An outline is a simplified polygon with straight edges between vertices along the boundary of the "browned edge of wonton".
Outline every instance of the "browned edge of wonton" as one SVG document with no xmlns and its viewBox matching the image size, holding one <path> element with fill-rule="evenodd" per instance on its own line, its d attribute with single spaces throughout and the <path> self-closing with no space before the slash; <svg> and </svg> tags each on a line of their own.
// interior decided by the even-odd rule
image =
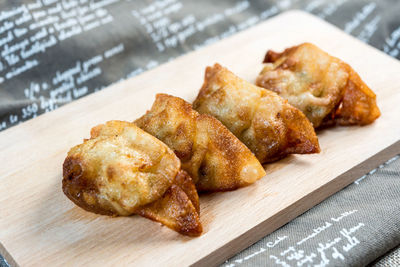
<svg viewBox="0 0 400 267">
<path fill-rule="evenodd" d="M 345 126 L 346 125 L 365 125 L 370 124 L 380 117 L 381 113 L 376 102 L 376 95 L 366 84 L 360 77 L 356 71 L 348 64 L 335 57 L 328 55 L 340 61 L 346 69 L 349 75 L 349 77 L 343 92 L 337 105 L 336 104 L 331 113 L 326 116 L 320 126 L 321 128 L 337 124 Z M 304 43 L 299 45 L 287 48 L 281 53 L 270 50 L 268 50 L 262 63 L 274 63 L 282 57 L 294 52 L 297 48 L 303 45 L 310 45 L 318 49 L 315 45 L 308 43 Z M 296 64 L 296 62 L 291 62 L 289 57 L 288 62 L 283 62 L 283 64 L 288 66 Z M 284 68 L 286 66 L 280 66 Z"/>
<path fill-rule="evenodd" d="M 176 231 L 182 234 L 190 236 L 199 236 L 202 232 L 202 226 L 200 220 L 200 211 L 198 194 L 194 184 L 190 176 L 185 171 L 179 170 L 171 185 L 157 200 L 138 208 L 132 212 L 159 222 Z M 113 216 L 124 216 L 131 215 L 132 213 L 120 212 L 108 201 L 104 201 L 100 191 L 95 182 L 96 177 L 91 176 L 96 174 L 91 168 L 85 160 L 85 155 L 81 153 L 68 155 L 63 164 L 63 173 L 62 188 L 65 195 L 78 206 L 87 211 L 99 214 Z M 112 127 L 104 129 L 104 125 L 100 125 L 92 128 L 91 135 L 91 139 L 101 136 L 100 138 L 104 138 L 104 135 L 118 135 L 123 129 L 123 125 L 117 121 L 112 121 L 107 125 Z M 109 173 L 108 171 L 106 175 L 116 175 Z M 109 177 L 106 179 L 113 179 L 113 177 Z M 86 142 L 90 139 L 83 141 Z"/>
<path fill-rule="evenodd" d="M 200 236 L 203 230 L 200 221 L 200 213 L 199 198 L 194 184 L 190 176 L 184 171 L 180 171 L 178 174 L 174 183 L 165 193 L 162 198 L 139 209 L 135 212 L 142 216 L 161 223 L 174 230 L 182 234 L 190 236 Z"/>
<path fill-rule="evenodd" d="M 135 121 L 139 127 L 158 138 L 169 146 L 181 160 L 183 169 L 188 172 L 195 182 L 196 188 L 200 191 L 223 191 L 234 190 L 240 187 L 246 186 L 265 176 L 265 170 L 250 150 L 216 119 L 208 115 L 202 115 L 192 109 L 192 106 L 183 99 L 165 94 L 157 94 L 156 99 L 151 109 L 144 115 Z"/>
<path fill-rule="evenodd" d="M 285 157 L 290 154 L 304 154 L 319 153 L 320 149 L 318 139 L 311 124 L 302 112 L 289 104 L 286 100 L 280 97 L 275 93 L 245 81 L 234 74 L 226 68 L 217 63 L 212 67 L 207 67 L 205 73 L 204 81 L 202 86 L 194 103 L 194 107 L 202 113 L 208 114 L 214 116 L 223 122 L 228 118 L 221 117 L 215 113 L 216 109 L 225 107 L 218 107 L 218 104 L 224 102 L 224 98 L 228 97 L 226 92 L 222 93 L 218 93 L 219 90 L 225 90 L 225 85 L 239 84 L 245 86 L 250 90 L 258 94 L 261 102 L 264 97 L 272 102 L 278 101 L 277 105 L 283 107 L 281 111 L 277 112 L 275 120 L 280 122 L 279 127 L 270 126 L 265 120 L 261 111 L 250 112 L 251 108 L 247 106 L 245 110 L 241 104 L 241 110 L 235 110 L 237 107 L 231 107 L 237 114 L 240 120 L 247 121 L 250 126 L 254 128 L 255 135 L 252 142 L 240 135 L 246 131 L 234 132 L 234 134 L 248 146 L 253 152 L 261 163 L 268 163 L 276 161 Z M 207 102 L 211 101 L 217 105 L 210 109 Z M 280 144 L 273 149 L 269 149 L 271 143 Z M 252 105 L 260 106 L 259 104 L 251 102 Z M 275 139 L 279 136 L 278 140 Z"/>
</svg>

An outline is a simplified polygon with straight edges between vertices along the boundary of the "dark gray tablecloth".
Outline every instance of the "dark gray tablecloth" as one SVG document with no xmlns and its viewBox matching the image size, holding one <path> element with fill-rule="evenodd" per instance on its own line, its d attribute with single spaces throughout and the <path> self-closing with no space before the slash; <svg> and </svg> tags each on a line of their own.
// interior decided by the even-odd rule
<svg viewBox="0 0 400 267">
<path fill-rule="evenodd" d="M 285 10 L 296 8 L 310 12 L 338 26 L 350 34 L 396 58 L 400 58 L 400 2 L 396 0 L 372 1 L 350 0 L 319 0 L 245 1 L 241 0 L 201 1 L 190 0 L 184 1 L 174 0 L 140 1 L 118 0 L 72 0 L 56 1 L 52 0 L 16 1 L 0 1 L 0 131 L 49 111 L 119 81 L 136 75 L 183 54 L 220 40 L 263 21 Z M 313 265 L 320 261 L 321 265 L 359 265 L 372 261 L 400 242 L 398 233 L 399 229 L 399 170 L 394 167 L 398 162 L 378 170 L 383 178 L 383 184 L 373 174 L 337 194 L 229 261 L 227 264 L 240 264 L 283 265 L 284 261 L 291 265 L 303 262 L 303 266 Z M 319 234 L 297 245 L 301 240 L 315 233 Z M 305 261 L 307 256 L 314 262 Z M 380 195 L 373 192 L 385 192 Z M 317 248 L 321 245 L 329 248 Z M 0 266 L 6 264 L 0 260 Z"/>
</svg>

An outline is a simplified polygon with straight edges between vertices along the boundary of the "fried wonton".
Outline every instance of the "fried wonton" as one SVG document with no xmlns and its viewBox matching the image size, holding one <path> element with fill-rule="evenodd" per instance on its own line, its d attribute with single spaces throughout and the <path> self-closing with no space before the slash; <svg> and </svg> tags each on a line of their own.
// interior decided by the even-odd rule
<svg viewBox="0 0 400 267">
<path fill-rule="evenodd" d="M 289 103 L 301 110 L 313 124 L 315 128 L 322 126 L 331 125 L 337 123 L 341 125 L 365 125 L 371 123 L 380 116 L 380 111 L 376 104 L 376 97 L 373 91 L 363 82 L 359 76 L 350 66 L 339 59 L 331 56 L 314 45 L 309 43 L 305 43 L 300 45 L 289 48 L 280 53 L 272 51 L 268 51 L 263 62 L 267 63 L 259 75 L 256 82 L 257 85 L 273 91 L 289 101 Z"/>
<path fill-rule="evenodd" d="M 199 200 L 193 181 L 187 173 L 181 170 L 181 163 L 172 150 L 156 138 L 145 132 L 132 123 L 120 121 L 110 121 L 105 124 L 94 127 L 91 132 L 91 138 L 76 146 L 71 149 L 63 165 L 63 178 L 62 185 L 65 195 L 80 207 L 88 211 L 101 214 L 127 216 L 134 214 L 138 214 L 159 222 L 180 233 L 192 236 L 197 236 L 201 234 L 202 228 L 199 218 Z"/>
<path fill-rule="evenodd" d="M 222 191 L 231 190 L 251 184 L 265 175 L 265 170 L 256 158 L 247 147 L 243 144 L 217 120 L 211 116 L 198 114 L 189 103 L 180 98 L 164 94 L 158 94 L 152 108 L 143 116 L 134 122 L 142 129 L 158 138 L 170 147 L 180 159 L 182 163 L 182 169 L 188 172 L 193 179 L 199 191 Z"/>
<path fill-rule="evenodd" d="M 318 140 L 311 124 L 304 115 L 300 111 L 293 107 L 275 93 L 256 86 L 236 76 L 231 72 L 217 63 L 212 67 L 207 67 L 205 75 L 205 81 L 193 105 L 193 106 L 199 113 L 212 115 L 220 121 L 252 151 L 261 163 L 265 163 L 274 161 L 284 157 L 289 154 L 299 154 L 318 153 L 320 150 Z"/>
</svg>

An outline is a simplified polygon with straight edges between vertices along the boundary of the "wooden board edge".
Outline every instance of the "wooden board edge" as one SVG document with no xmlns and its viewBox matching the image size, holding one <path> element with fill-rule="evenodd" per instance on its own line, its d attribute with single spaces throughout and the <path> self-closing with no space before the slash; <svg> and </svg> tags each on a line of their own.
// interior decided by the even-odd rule
<svg viewBox="0 0 400 267">
<path fill-rule="evenodd" d="M 5 259 L 6 263 L 11 267 L 19 267 L 19 266 L 16 262 L 8 252 L 2 244 L 0 241 L 0 252 L 1 256 Z"/>
<path fill-rule="evenodd" d="M 367 47 L 370 49 L 375 50 L 375 52 L 383 56 L 387 59 L 398 63 L 400 60 L 396 58 L 389 55 L 382 50 L 368 43 L 362 41 L 356 37 L 346 32 L 338 26 L 334 24 L 333 24 L 326 20 L 321 18 L 318 16 L 300 9 L 295 9 L 287 11 L 286 11 L 273 16 L 259 23 L 252 27 L 255 27 L 260 24 L 267 22 L 272 19 L 279 17 L 283 15 L 288 16 L 294 16 L 299 17 L 297 16 L 302 16 L 307 18 L 307 20 L 317 20 L 314 22 L 318 23 L 317 22 L 324 25 L 329 27 L 334 30 L 340 32 L 343 36 L 347 36 L 348 37 L 362 46 Z M 285 46 L 280 49 L 285 49 Z M 226 39 L 233 37 L 231 36 L 227 38 Z M 332 56 L 336 56 L 332 54 Z"/>
<path fill-rule="evenodd" d="M 394 157 L 400 153 L 400 140 L 340 175 L 333 180 L 295 202 L 285 209 L 281 211 L 274 216 L 262 222 L 245 233 L 239 236 L 191 265 L 192 267 L 205 266 L 218 266 L 231 257 L 255 243 L 261 239 L 294 219 L 353 182 L 370 171 L 376 168 L 381 164 Z"/>
</svg>

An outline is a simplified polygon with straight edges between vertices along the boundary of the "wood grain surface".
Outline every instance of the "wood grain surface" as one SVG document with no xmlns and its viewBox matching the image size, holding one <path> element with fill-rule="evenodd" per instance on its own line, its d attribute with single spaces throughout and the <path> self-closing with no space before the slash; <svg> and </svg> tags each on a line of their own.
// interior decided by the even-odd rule
<svg viewBox="0 0 400 267">
<path fill-rule="evenodd" d="M 215 265 L 286 223 L 359 177 L 363 169 L 368 172 L 368 166 L 376 166 L 390 154 L 399 153 L 398 141 L 400 134 L 400 63 L 378 51 L 347 35 L 336 28 L 310 15 L 297 11 L 292 11 L 276 17 L 215 44 L 176 59 L 143 74 L 115 85 L 0 133 L 0 248 L 7 250 L 6 258 L 11 256 L 20 266 L 41 266 L 72 265 L 77 266 L 120 265 L 154 266 Z M 192 102 L 202 84 L 205 66 L 218 62 L 253 83 L 262 66 L 261 62 L 267 49 L 280 50 L 306 41 L 312 42 L 334 55 L 351 64 L 366 82 L 376 93 L 382 115 L 374 124 L 363 127 L 339 127 L 318 132 L 322 153 L 315 155 L 296 155 L 266 166 L 267 176 L 252 185 L 233 192 L 208 194 L 201 196 L 201 218 L 205 233 L 199 238 L 184 237 L 159 224 L 137 216 L 114 218 L 89 213 L 77 207 L 63 195 L 61 188 L 62 164 L 68 150 L 89 136 L 90 128 L 111 119 L 127 120 L 132 121 L 150 108 L 156 93 L 161 92 L 172 94 Z M 371 159 L 367 165 L 361 163 L 386 148 L 391 152 Z"/>
</svg>

